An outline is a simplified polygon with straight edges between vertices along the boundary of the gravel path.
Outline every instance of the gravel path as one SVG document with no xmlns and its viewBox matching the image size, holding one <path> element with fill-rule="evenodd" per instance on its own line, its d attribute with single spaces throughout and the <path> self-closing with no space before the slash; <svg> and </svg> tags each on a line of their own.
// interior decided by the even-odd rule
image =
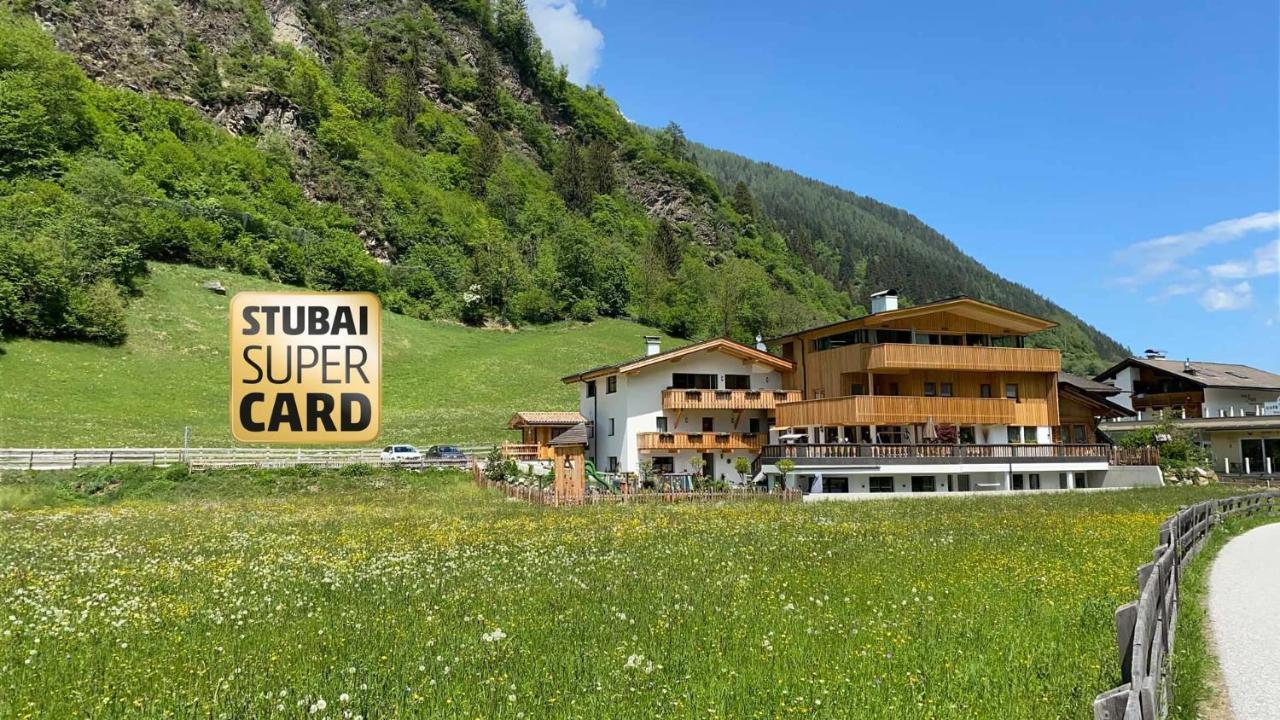
<svg viewBox="0 0 1280 720">
<path fill-rule="evenodd" d="M 1275 720 L 1280 717 L 1280 523 L 1255 528 L 1231 540 L 1222 548 L 1211 569 L 1209 581 L 1209 615 L 1228 698 L 1236 720 Z"/>
</svg>

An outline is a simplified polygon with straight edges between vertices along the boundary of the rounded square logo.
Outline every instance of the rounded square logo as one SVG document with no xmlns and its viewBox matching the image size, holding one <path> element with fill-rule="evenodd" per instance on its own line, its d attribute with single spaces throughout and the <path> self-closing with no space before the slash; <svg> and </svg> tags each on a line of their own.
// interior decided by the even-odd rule
<svg viewBox="0 0 1280 720">
<path fill-rule="evenodd" d="M 230 411 L 232 434 L 237 441 L 251 443 L 370 443 L 379 435 L 381 367 L 381 307 L 377 296 L 370 293 L 283 293 L 241 292 L 232 299 L 230 311 Z"/>
</svg>

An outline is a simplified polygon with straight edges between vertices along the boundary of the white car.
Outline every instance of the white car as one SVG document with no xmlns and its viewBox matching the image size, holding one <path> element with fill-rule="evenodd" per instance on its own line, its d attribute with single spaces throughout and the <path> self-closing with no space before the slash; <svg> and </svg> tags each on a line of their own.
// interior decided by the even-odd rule
<svg viewBox="0 0 1280 720">
<path fill-rule="evenodd" d="M 416 447 L 409 445 L 391 445 L 383 448 L 381 454 L 381 462 L 385 464 L 390 463 L 407 463 L 405 462 L 417 463 L 422 461 L 424 456 Z"/>
</svg>

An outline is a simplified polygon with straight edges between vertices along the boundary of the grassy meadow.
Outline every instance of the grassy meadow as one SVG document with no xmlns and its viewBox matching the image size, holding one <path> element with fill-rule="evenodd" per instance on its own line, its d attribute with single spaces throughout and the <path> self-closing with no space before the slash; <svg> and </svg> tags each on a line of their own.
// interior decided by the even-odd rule
<svg viewBox="0 0 1280 720">
<path fill-rule="evenodd" d="M 241 290 L 298 290 L 256 278 L 187 266 L 152 264 L 146 292 L 132 300 L 128 310 L 129 337 L 123 347 L 18 339 L 0 344 L 0 447 L 181 446 L 183 426 L 193 427 L 193 445 L 218 446 L 232 445 L 228 416 L 228 307 L 230 296 Z M 642 335 L 662 333 L 622 320 L 601 320 L 588 324 L 563 323 L 512 332 L 471 328 L 444 322 L 427 322 L 384 312 L 382 440 L 426 445 L 443 442 L 488 442 L 516 436 L 504 428 L 511 413 L 521 409 L 577 409 L 576 390 L 558 380 L 570 372 L 643 354 Z M 229 289 L 226 297 L 201 289 L 202 282 L 218 279 Z"/>
<path fill-rule="evenodd" d="M 455 718 L 1089 718 L 1092 696 L 1117 682 L 1111 613 L 1135 595 L 1134 568 L 1148 557 L 1160 521 L 1179 506 L 1225 491 L 1209 488 L 1170 488 L 1068 495 L 805 504 L 753 502 L 564 509 L 529 506 L 476 488 L 460 474 L 373 470 L 184 472 L 114 468 L 7 478 L 1 483 L 0 549 L 0 717 Z"/>
</svg>

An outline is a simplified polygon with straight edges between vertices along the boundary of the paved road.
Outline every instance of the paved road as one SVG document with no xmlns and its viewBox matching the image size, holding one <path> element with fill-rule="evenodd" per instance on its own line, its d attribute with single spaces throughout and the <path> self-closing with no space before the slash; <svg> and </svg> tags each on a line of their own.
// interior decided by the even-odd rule
<svg viewBox="0 0 1280 720">
<path fill-rule="evenodd" d="M 1209 614 L 1228 698 L 1236 720 L 1275 720 L 1280 717 L 1280 522 L 1256 528 L 1229 541 L 1217 557 L 1211 569 L 1209 583 Z"/>
</svg>

